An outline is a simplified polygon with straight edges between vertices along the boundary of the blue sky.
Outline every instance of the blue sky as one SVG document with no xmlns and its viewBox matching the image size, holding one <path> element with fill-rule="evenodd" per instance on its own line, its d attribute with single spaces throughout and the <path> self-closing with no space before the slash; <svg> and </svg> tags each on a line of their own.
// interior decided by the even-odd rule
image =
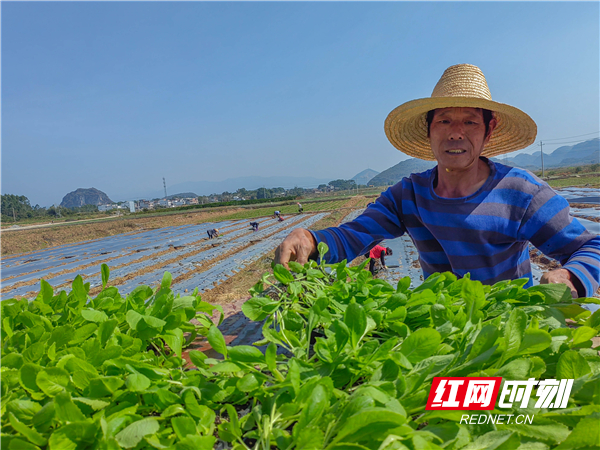
<svg viewBox="0 0 600 450">
<path fill-rule="evenodd" d="M 407 158 L 388 142 L 382 127 L 388 112 L 405 101 L 428 96 L 445 68 L 456 63 L 472 63 L 482 68 L 494 99 L 525 110 L 538 124 L 538 141 L 564 138 L 569 143 L 599 136 L 599 4 L 595 2 L 98 2 L 1 2 L 2 97 L 2 193 L 25 195 L 35 204 L 46 206 L 59 202 L 66 193 L 81 187 L 96 187 L 118 201 L 161 190 L 163 176 L 170 185 L 187 181 L 215 181 L 244 176 L 310 176 L 329 179 L 348 178 L 367 168 L 381 171 Z M 544 145 L 544 151 L 553 151 L 558 145 Z"/>
</svg>

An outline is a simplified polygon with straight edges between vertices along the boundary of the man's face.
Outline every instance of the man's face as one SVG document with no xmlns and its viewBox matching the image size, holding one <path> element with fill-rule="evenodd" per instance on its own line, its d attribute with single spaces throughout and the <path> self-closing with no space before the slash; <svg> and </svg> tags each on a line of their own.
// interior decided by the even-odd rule
<svg viewBox="0 0 600 450">
<path fill-rule="evenodd" d="M 470 108 L 453 107 L 435 110 L 429 133 L 430 144 L 434 155 L 441 168 L 459 169 L 468 167 L 474 159 L 478 158 L 489 140 L 496 123 L 494 118 L 490 122 L 488 136 L 485 135 L 485 127 L 482 110 L 475 108 Z"/>
</svg>

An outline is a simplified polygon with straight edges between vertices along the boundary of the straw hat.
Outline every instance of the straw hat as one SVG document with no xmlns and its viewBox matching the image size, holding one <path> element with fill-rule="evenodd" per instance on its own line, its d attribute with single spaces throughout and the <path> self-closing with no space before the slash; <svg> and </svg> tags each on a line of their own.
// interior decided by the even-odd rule
<svg viewBox="0 0 600 450">
<path fill-rule="evenodd" d="M 471 107 L 492 110 L 498 123 L 488 143 L 482 152 L 482 156 L 490 157 L 525 148 L 534 142 L 537 132 L 537 125 L 526 113 L 514 107 L 493 101 L 483 73 L 478 67 L 467 64 L 458 64 L 446 69 L 429 98 L 418 99 L 407 102 L 394 109 L 385 120 L 384 128 L 389 141 L 399 150 L 411 156 L 426 160 L 435 160 L 427 135 L 426 115 L 428 111 L 439 108 L 456 107 Z"/>
</svg>

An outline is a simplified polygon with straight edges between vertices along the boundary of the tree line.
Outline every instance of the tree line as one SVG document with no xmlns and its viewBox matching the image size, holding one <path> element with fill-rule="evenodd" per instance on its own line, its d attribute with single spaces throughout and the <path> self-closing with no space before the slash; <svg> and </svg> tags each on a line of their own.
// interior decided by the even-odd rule
<svg viewBox="0 0 600 450">
<path fill-rule="evenodd" d="M 1 194 L 1 218 L 3 222 L 18 221 L 26 219 L 41 218 L 49 218 L 68 217 L 83 213 L 89 213 L 98 212 L 98 207 L 95 205 L 85 205 L 81 207 L 69 208 L 54 205 L 47 208 L 38 205 L 32 206 L 29 199 L 25 196 L 9 194 Z"/>
</svg>

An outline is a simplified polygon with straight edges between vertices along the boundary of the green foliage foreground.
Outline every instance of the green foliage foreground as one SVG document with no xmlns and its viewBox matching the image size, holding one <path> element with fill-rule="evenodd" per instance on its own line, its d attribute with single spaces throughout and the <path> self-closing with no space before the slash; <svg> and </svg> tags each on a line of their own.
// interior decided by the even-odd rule
<svg viewBox="0 0 600 450">
<path fill-rule="evenodd" d="M 168 272 L 157 290 L 142 285 L 124 299 L 115 287 L 107 287 L 108 267 L 102 266 L 104 290 L 94 298 L 88 297 L 89 287 L 77 276 L 70 293 L 55 293 L 45 281 L 35 301 L 9 299 L 2 302 L 2 449 L 208 449 L 217 448 L 358 450 L 363 449 L 586 449 L 598 448 L 600 415 L 600 358 L 589 340 L 600 331 L 600 311 L 592 314 L 573 302 L 565 285 L 545 285 L 523 290 L 526 280 L 506 281 L 489 286 L 448 273 L 434 274 L 412 291 L 408 277 L 400 280 L 396 288 L 384 281 L 375 279 L 363 268 L 312 262 L 303 266 L 291 262 L 291 273 L 279 265 L 250 291 L 255 296 L 243 305 L 243 312 L 253 321 L 264 321 L 262 341 L 252 345 L 227 346 L 222 334 L 206 315 L 219 308 L 202 301 L 196 293 L 182 297 L 172 294 Z M 460 424 L 461 411 L 424 411 L 433 376 L 500 376 L 507 380 L 575 378 L 567 409 L 534 409 L 534 395 L 527 409 L 495 410 L 490 413 L 535 414 L 533 425 Z M 201 334 L 224 359 L 213 359 L 196 350 L 188 353 L 197 370 L 186 368 L 181 351 Z"/>
</svg>

